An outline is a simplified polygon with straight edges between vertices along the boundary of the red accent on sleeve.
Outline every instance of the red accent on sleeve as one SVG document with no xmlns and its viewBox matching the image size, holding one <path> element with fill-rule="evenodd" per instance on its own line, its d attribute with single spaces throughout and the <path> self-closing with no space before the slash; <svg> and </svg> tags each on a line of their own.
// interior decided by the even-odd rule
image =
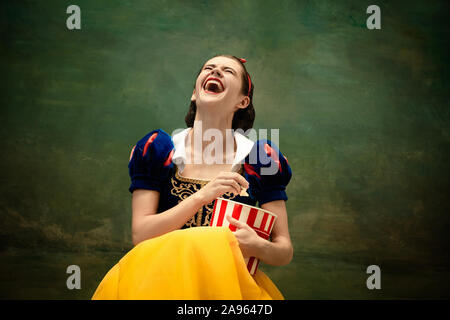
<svg viewBox="0 0 450 320">
<path fill-rule="evenodd" d="M 135 145 L 132 149 L 132 151 L 131 151 L 129 160 L 130 162 L 133 156 L 134 152 L 136 146 Z"/>
<path fill-rule="evenodd" d="M 144 147 L 143 154 L 143 156 L 145 156 L 147 152 L 149 147 L 153 141 L 154 141 L 158 134 L 157 131 L 156 133 L 152 134 L 148 140 L 147 141 Z"/>
<path fill-rule="evenodd" d="M 270 146 L 266 143 L 264 146 L 265 151 L 268 156 L 274 159 L 275 163 L 279 164 L 278 165 L 279 171 L 282 172 L 281 164 L 279 160 L 277 152 Z"/>
<path fill-rule="evenodd" d="M 173 155 L 174 153 L 174 149 L 172 149 L 167 158 L 165 162 L 164 163 L 164 167 L 165 167 L 171 164 Z"/>
<path fill-rule="evenodd" d="M 244 170 L 250 175 L 256 176 L 258 179 L 262 179 L 261 178 L 254 170 L 254 168 L 250 165 L 246 163 L 244 163 Z"/>
</svg>

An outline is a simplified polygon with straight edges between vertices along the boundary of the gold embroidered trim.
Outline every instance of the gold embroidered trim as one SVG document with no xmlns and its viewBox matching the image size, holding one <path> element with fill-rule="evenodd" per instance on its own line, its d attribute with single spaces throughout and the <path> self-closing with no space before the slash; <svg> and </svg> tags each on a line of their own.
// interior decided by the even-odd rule
<svg viewBox="0 0 450 320">
<path fill-rule="evenodd" d="M 196 215 L 197 215 L 196 227 L 197 226 L 201 226 L 201 222 L 203 214 L 203 208 L 204 207 L 200 208 Z"/>
<path fill-rule="evenodd" d="M 204 206 L 204 207 L 206 210 L 206 214 L 203 225 L 201 226 L 209 226 L 211 221 L 210 222 L 212 214 L 214 207 L 214 202 L 213 202 L 209 204 Z"/>
<path fill-rule="evenodd" d="M 179 175 L 178 169 L 176 166 L 175 176 L 171 178 L 172 189 L 171 190 L 171 194 L 179 198 L 178 203 L 179 203 L 199 190 L 207 184 L 210 180 L 199 179 L 195 179 L 184 177 Z M 209 226 L 210 224 L 211 217 L 214 207 L 214 201 L 199 209 L 199 211 L 188 221 L 185 224 L 186 227 L 201 226 Z M 238 195 L 233 195 L 227 191 L 222 197 L 229 199 L 233 199 Z M 242 174 L 244 169 L 241 166 L 239 173 Z M 206 214 L 203 224 L 202 222 L 203 214 Z"/>
<path fill-rule="evenodd" d="M 201 184 L 202 186 L 205 185 L 211 181 L 211 180 L 195 178 L 191 178 L 182 176 L 180 174 L 177 166 L 175 166 L 176 170 L 175 172 L 175 176 L 178 180 L 190 183 Z M 241 166 L 238 172 L 236 172 L 242 175 L 243 175 L 244 171 L 243 166 Z"/>
<path fill-rule="evenodd" d="M 201 179 L 196 179 L 185 177 L 184 177 L 179 174 L 178 167 L 176 169 L 175 175 L 178 180 L 189 183 L 201 184 L 202 186 L 207 184 L 211 180 Z"/>
</svg>

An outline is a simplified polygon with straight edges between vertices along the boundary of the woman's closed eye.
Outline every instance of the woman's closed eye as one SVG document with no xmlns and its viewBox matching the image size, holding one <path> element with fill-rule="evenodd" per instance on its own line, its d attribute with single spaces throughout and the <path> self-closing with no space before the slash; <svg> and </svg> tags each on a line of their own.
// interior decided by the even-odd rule
<svg viewBox="0 0 450 320">
<path fill-rule="evenodd" d="M 227 72 L 231 74 L 235 74 L 234 73 L 232 69 L 226 69 L 225 72 Z M 214 69 L 210 66 L 207 66 L 203 69 L 206 70 L 211 70 Z"/>
</svg>

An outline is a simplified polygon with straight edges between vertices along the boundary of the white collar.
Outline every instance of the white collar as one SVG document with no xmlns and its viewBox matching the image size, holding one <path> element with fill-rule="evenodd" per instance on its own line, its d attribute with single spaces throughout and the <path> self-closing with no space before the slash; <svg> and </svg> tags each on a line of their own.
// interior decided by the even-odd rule
<svg viewBox="0 0 450 320">
<path fill-rule="evenodd" d="M 173 155 L 172 162 L 178 166 L 180 173 L 184 170 L 186 159 L 186 150 L 185 148 L 187 136 L 189 131 L 193 128 L 189 127 L 173 135 L 172 139 L 174 144 L 175 150 Z M 249 154 L 253 147 L 255 142 L 247 138 L 239 132 L 233 131 L 236 144 L 237 147 L 235 157 L 232 166 L 231 171 L 239 172 L 240 166 L 244 160 L 247 155 Z"/>
</svg>

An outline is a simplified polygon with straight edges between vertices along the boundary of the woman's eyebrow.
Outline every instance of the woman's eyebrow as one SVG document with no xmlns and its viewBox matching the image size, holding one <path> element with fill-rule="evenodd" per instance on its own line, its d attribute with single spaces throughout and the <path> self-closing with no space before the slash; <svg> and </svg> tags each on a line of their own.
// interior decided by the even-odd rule
<svg viewBox="0 0 450 320">
<path fill-rule="evenodd" d="M 207 64 L 209 65 L 205 65 L 205 67 L 216 67 L 216 65 L 214 64 Z M 233 68 L 229 67 L 224 67 L 224 69 L 229 69 L 232 70 L 235 74 L 236 72 Z"/>
</svg>

